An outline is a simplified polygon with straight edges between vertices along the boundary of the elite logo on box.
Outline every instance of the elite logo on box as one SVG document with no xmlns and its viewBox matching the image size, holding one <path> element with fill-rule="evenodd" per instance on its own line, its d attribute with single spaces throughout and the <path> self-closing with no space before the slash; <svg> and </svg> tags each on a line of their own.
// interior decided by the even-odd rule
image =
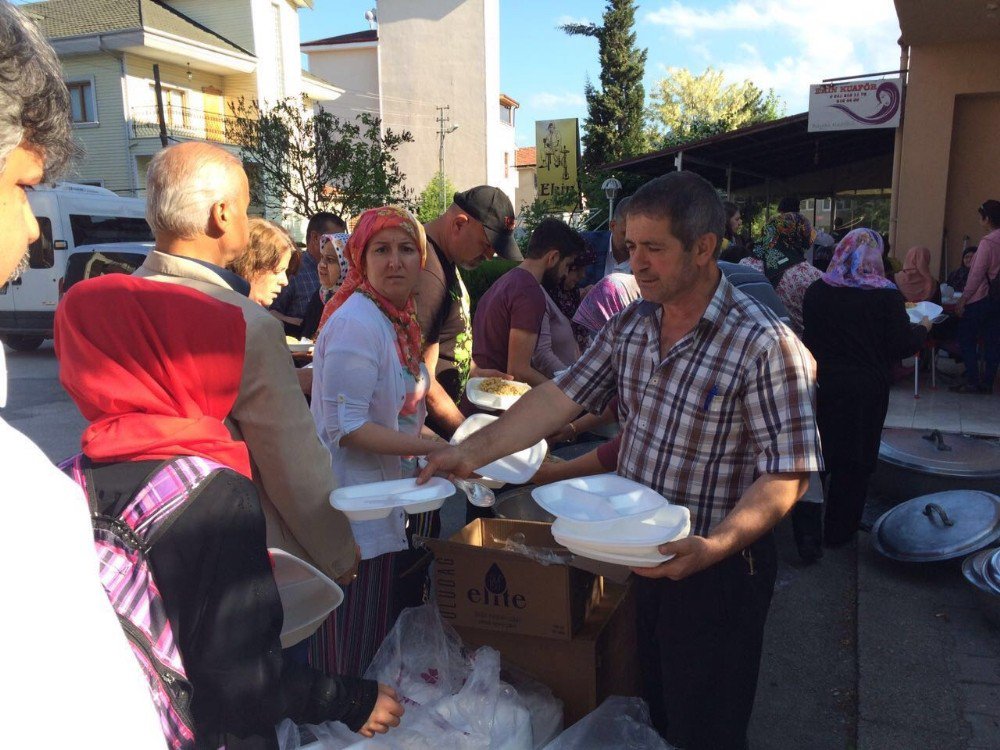
<svg viewBox="0 0 1000 750">
<path fill-rule="evenodd" d="M 467 597 L 470 603 L 507 608 L 524 609 L 526 605 L 526 598 L 521 594 L 510 594 L 507 590 L 507 581 L 498 564 L 492 563 L 485 576 L 483 589 L 471 588 L 467 591 Z"/>
</svg>

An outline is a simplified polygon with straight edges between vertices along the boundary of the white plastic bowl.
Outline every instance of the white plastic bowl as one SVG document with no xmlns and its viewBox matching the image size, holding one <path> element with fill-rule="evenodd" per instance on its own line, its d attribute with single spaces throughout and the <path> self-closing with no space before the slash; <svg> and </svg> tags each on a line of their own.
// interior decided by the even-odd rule
<svg viewBox="0 0 1000 750">
<path fill-rule="evenodd" d="M 573 554 L 593 560 L 632 567 L 654 567 L 673 558 L 673 556 L 665 556 L 657 552 L 651 554 L 639 553 L 634 550 L 630 552 L 621 552 L 611 551 L 563 539 L 553 532 L 553 536 L 557 542 L 570 550 Z"/>
<path fill-rule="evenodd" d="M 652 513 L 596 523 L 575 521 L 567 518 L 557 518 L 551 530 L 568 540 L 598 549 L 621 552 L 628 554 L 653 554 L 659 545 L 690 535 L 690 511 L 685 506 L 665 505 Z"/>
<path fill-rule="evenodd" d="M 287 648 L 303 640 L 313 633 L 316 629 L 343 600 L 343 591 L 334 581 L 310 564 L 280 549 L 270 547 L 268 551 L 272 562 L 272 569 L 284 613 L 281 635 L 282 648 Z"/>
<path fill-rule="evenodd" d="M 532 498 L 542 507 L 554 516 L 580 522 L 605 522 L 631 516 L 649 514 L 669 503 L 665 498 L 646 486 L 613 473 L 574 478 L 535 488 L 532 492 Z"/>
<path fill-rule="evenodd" d="M 927 301 L 917 303 L 914 307 L 907 308 L 907 313 L 912 323 L 917 324 L 925 317 L 931 319 L 932 321 L 943 313 L 943 309 L 940 305 Z"/>
<path fill-rule="evenodd" d="M 511 455 L 497 460 L 477 469 L 476 473 L 488 480 L 519 484 L 527 482 L 534 476 L 543 461 L 547 451 L 547 443 L 542 440 L 534 445 Z M 453 445 L 461 443 L 472 434 L 498 419 L 495 415 L 475 414 L 468 418 L 456 429 L 451 441 Z"/>
<path fill-rule="evenodd" d="M 396 508 L 401 508 L 411 514 L 426 512 L 438 509 L 443 505 L 445 499 L 454 494 L 455 488 L 452 483 L 442 477 L 432 477 L 425 485 L 418 485 L 414 478 L 378 482 L 339 488 L 331 493 L 330 498 L 331 505 L 342 512 L 352 521 L 364 521 L 385 518 Z"/>
<path fill-rule="evenodd" d="M 481 390 L 480 386 L 486 378 L 474 377 L 467 380 L 466 394 L 470 402 L 481 408 L 502 411 L 508 409 L 523 395 L 500 395 Z M 517 385 L 529 388 L 528 384 L 518 381 L 509 381 L 513 385 Z"/>
</svg>

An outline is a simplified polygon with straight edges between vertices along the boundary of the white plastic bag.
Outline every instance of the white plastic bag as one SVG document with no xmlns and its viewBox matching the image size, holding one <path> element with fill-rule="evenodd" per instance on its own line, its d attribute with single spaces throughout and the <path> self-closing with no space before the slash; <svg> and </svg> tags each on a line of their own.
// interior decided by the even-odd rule
<svg viewBox="0 0 1000 750">
<path fill-rule="evenodd" d="M 608 698 L 595 710 L 581 719 L 546 746 L 543 750 L 604 750 L 609 747 L 621 750 L 675 750 L 663 740 L 652 726 L 646 704 L 642 699 L 613 696 Z"/>
<path fill-rule="evenodd" d="M 536 683 L 526 691 L 531 693 L 533 713 L 529 711 L 515 689 L 500 679 L 500 657 L 495 650 L 484 646 L 469 657 L 465 656 L 457 633 L 443 622 L 435 605 L 428 604 L 405 610 L 380 648 L 365 676 L 390 685 L 403 697 L 407 712 L 399 728 L 424 732 L 412 724 L 408 716 L 412 706 L 424 709 L 430 716 L 439 718 L 465 738 L 461 747 L 473 750 L 531 750 L 542 745 L 550 733 L 543 734 L 535 743 L 532 732 L 533 723 L 546 728 L 561 721 L 562 705 L 546 688 Z M 433 750 L 442 748 L 438 735 L 426 735 L 434 740 Z M 395 729 L 384 737 L 389 742 L 394 742 Z M 531 685 L 525 678 L 522 684 Z"/>
<path fill-rule="evenodd" d="M 520 673 L 510 673 L 518 689 L 500 679 L 500 653 L 486 646 L 467 657 L 457 633 L 443 622 L 434 604 L 404 610 L 374 658 L 365 676 L 394 688 L 406 710 L 399 726 L 368 741 L 338 723 L 299 727 L 287 720 L 278 727 L 280 750 L 531 750 L 542 747 L 562 726 L 562 703 L 543 685 Z"/>
</svg>

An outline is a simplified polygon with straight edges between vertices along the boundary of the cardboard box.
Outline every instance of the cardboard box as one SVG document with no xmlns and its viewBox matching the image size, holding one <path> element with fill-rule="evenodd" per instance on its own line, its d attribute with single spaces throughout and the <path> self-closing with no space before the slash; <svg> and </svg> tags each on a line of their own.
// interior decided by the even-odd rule
<svg viewBox="0 0 1000 750">
<path fill-rule="evenodd" d="M 527 636 L 569 640 L 583 624 L 589 611 L 601 599 L 603 580 L 591 573 L 562 564 L 544 565 L 518 553 L 504 550 L 504 545 L 512 536 L 529 547 L 561 549 L 551 535 L 550 524 L 497 518 L 476 519 L 448 540 L 425 539 L 423 544 L 434 553 L 435 563 L 432 576 L 438 607 L 445 621 L 454 626 L 472 627 Z"/>
<path fill-rule="evenodd" d="M 593 610 L 584 626 L 572 641 L 565 641 L 519 636 L 466 627 L 456 628 L 467 646 L 475 648 L 485 645 L 499 650 L 504 666 L 511 665 L 527 673 L 549 687 L 555 696 L 564 701 L 564 720 L 567 727 L 592 711 L 610 695 L 636 696 L 640 694 L 640 680 L 636 641 L 636 620 L 635 599 L 631 586 L 607 583 L 602 601 Z"/>
</svg>

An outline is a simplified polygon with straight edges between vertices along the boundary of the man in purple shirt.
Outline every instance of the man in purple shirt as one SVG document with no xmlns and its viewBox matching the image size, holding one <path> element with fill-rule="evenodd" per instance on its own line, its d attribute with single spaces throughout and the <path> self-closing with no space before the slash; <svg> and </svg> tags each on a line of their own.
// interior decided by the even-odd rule
<svg viewBox="0 0 1000 750">
<path fill-rule="evenodd" d="M 494 283 L 478 303 L 473 322 L 473 360 L 481 367 L 506 372 L 518 380 L 534 386 L 548 380 L 545 375 L 532 367 L 531 362 L 546 309 L 546 294 L 541 283 L 560 284 L 576 257 L 586 251 L 585 242 L 579 234 L 562 221 L 550 218 L 542 221 L 532 233 L 525 258 L 519 266 L 510 270 Z"/>
</svg>

